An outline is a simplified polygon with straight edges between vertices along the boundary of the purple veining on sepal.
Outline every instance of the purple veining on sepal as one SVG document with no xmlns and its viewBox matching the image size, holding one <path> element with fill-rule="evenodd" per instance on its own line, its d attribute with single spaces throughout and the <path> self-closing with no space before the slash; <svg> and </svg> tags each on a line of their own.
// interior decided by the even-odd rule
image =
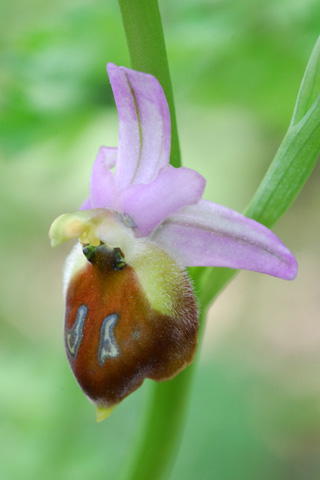
<svg viewBox="0 0 320 480">
<path fill-rule="evenodd" d="M 158 81 L 153 76 L 108 63 L 107 69 L 114 95 L 119 115 L 119 139 L 117 164 L 115 174 L 116 186 L 119 191 L 134 183 L 149 183 L 156 178 L 160 170 L 169 163 L 171 140 L 171 130 L 169 109 L 162 89 Z"/>
<path fill-rule="evenodd" d="M 220 266 L 241 269 L 253 270 L 259 272 L 290 280 L 295 278 L 297 274 L 297 262 L 293 255 L 274 233 L 261 224 L 225 207 L 202 200 L 198 204 L 182 208 L 179 212 L 166 219 L 153 234 L 151 239 L 173 256 L 184 266 Z"/>
</svg>

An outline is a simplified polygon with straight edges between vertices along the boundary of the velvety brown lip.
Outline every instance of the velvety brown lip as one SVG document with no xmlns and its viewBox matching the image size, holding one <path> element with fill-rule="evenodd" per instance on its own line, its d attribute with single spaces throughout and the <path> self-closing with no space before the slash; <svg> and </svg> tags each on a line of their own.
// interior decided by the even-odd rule
<svg viewBox="0 0 320 480">
<path fill-rule="evenodd" d="M 139 387 L 146 377 L 159 381 L 167 380 L 173 377 L 192 361 L 196 349 L 198 325 L 197 310 L 191 287 L 186 279 L 186 296 L 179 300 L 183 303 L 175 309 L 184 315 L 173 317 L 164 315 L 152 309 L 146 296 L 132 267 L 127 265 L 119 271 L 114 268 L 115 260 L 118 250 L 99 247 L 95 253 L 95 259 L 70 281 L 67 297 L 65 320 L 65 342 L 69 363 L 79 384 L 88 397 L 98 406 L 109 407 L 118 403 L 130 393 Z M 78 345 L 76 355 L 72 355 L 68 346 L 67 335 L 72 330 L 80 310 L 86 311 L 81 340 Z M 104 330 L 105 350 L 101 353 L 103 323 L 107 318 L 111 318 L 108 331 Z"/>
</svg>

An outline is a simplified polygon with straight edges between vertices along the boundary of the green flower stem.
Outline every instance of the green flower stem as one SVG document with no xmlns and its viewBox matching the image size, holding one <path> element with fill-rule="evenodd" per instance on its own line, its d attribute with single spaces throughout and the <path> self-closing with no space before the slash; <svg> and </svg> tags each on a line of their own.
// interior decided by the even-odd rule
<svg viewBox="0 0 320 480">
<path fill-rule="evenodd" d="M 182 432 L 194 369 L 193 364 L 172 381 L 160 384 L 152 383 L 148 407 L 144 414 L 144 418 L 132 459 L 128 464 L 122 478 L 126 480 L 159 480 L 164 477 L 173 461 L 174 455 L 177 449 Z M 158 79 L 164 91 L 169 106 L 171 119 L 171 156 L 170 161 L 173 166 L 179 167 L 181 163 L 179 143 L 172 87 L 159 8 L 157 0 L 119 0 L 120 8 L 128 46 L 132 69 L 152 74 Z"/>
<path fill-rule="evenodd" d="M 138 439 L 136 451 L 131 460 L 126 467 L 125 474 L 122 478 L 126 480 L 154 480 L 167 479 L 180 443 L 186 418 L 187 409 L 190 397 L 189 393 L 191 388 L 196 366 L 195 362 L 169 382 L 158 383 L 154 382 L 148 386 L 150 387 L 148 408 L 145 413 L 145 420 Z"/>
<path fill-rule="evenodd" d="M 181 165 L 180 151 L 175 111 L 172 87 L 166 50 L 159 8 L 157 0 L 118 0 L 120 8 L 128 46 L 131 64 L 133 69 L 154 75 L 160 83 L 164 91 L 169 106 L 171 118 L 171 156 L 170 161 L 173 166 L 178 167 Z"/>
<path fill-rule="evenodd" d="M 305 71 L 290 124 L 289 128 L 277 153 L 259 187 L 244 214 L 262 223 L 270 228 L 281 217 L 294 201 L 312 172 L 320 152 L 320 37 L 316 43 Z"/>
</svg>

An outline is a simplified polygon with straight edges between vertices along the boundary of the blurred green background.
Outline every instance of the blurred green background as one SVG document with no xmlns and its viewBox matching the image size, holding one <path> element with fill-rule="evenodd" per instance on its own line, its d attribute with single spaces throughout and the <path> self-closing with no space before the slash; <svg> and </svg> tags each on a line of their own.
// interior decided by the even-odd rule
<svg viewBox="0 0 320 480">
<path fill-rule="evenodd" d="M 52 220 L 61 213 L 77 209 L 87 194 L 90 170 L 99 145 L 117 145 L 117 115 L 105 69 L 106 61 L 130 66 L 118 6 L 116 0 L 22 1 L 0 3 L 0 113 L 0 179 L 1 263 L 0 340 L 0 478 L 4 480 L 50 480 L 115 479 L 135 440 L 140 417 L 147 401 L 148 382 L 117 408 L 108 421 L 96 425 L 93 408 L 79 390 L 67 365 L 62 342 L 63 311 L 61 269 L 70 244 L 51 251 L 46 233 Z M 320 478 L 320 338 L 319 235 L 320 171 L 318 166 L 290 211 L 279 222 L 274 230 L 297 256 L 300 268 L 298 277 L 293 283 L 243 271 L 221 295 L 211 311 L 198 367 L 182 444 L 170 479 L 257 480 L 315 480 Z M 320 4 L 318 0 L 160 0 L 174 90 L 184 164 L 200 171 L 208 180 L 205 198 L 242 211 L 255 191 L 287 128 L 306 63 L 320 31 Z"/>
</svg>

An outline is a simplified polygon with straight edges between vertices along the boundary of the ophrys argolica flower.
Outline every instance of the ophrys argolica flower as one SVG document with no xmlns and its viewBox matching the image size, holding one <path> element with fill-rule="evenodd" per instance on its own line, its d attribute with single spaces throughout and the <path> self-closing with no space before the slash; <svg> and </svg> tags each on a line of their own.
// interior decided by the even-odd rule
<svg viewBox="0 0 320 480">
<path fill-rule="evenodd" d="M 170 145 L 170 118 L 168 106 L 161 86 L 154 76 L 109 64 L 108 71 L 119 115 L 119 139 L 118 148 L 101 147 L 93 166 L 90 187 L 90 196 L 78 212 L 59 216 L 51 226 L 50 237 L 54 246 L 68 239 L 79 239 L 67 260 L 64 275 L 65 309 L 65 342 L 67 355 L 76 379 L 90 400 L 94 403 L 101 418 L 105 416 L 130 393 L 139 387 L 145 378 L 161 381 L 171 379 L 193 360 L 197 342 L 198 312 L 192 289 L 184 268 L 188 266 L 220 266 L 258 271 L 286 279 L 293 279 L 298 271 L 295 258 L 279 239 L 266 227 L 227 208 L 201 199 L 205 186 L 205 179 L 195 171 L 184 167 L 176 168 L 169 165 Z"/>
</svg>

